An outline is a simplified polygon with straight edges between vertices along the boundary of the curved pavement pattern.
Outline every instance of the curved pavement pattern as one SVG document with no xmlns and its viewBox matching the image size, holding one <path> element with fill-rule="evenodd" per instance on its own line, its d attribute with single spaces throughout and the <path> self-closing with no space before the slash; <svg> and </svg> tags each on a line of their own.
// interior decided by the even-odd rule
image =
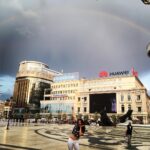
<svg viewBox="0 0 150 150">
<path fill-rule="evenodd" d="M 0 150 L 51 150 L 67 150 L 67 141 L 73 127 L 73 125 L 68 125 L 60 124 L 62 125 L 54 124 L 48 124 L 50 125 L 24 126 L 11 126 L 9 130 L 6 130 L 6 127 L 0 127 Z M 125 136 L 125 131 L 126 127 L 121 126 L 114 128 L 115 127 L 110 127 L 104 128 L 96 126 L 86 126 L 87 131 L 86 132 L 84 136 L 80 139 L 80 150 L 84 149 L 85 150 L 123 150 L 127 149 L 140 150 L 150 150 L 150 128 L 136 127 L 134 127 L 137 133 L 133 133 L 132 144 L 133 145 L 129 148 L 126 143 Z"/>
</svg>

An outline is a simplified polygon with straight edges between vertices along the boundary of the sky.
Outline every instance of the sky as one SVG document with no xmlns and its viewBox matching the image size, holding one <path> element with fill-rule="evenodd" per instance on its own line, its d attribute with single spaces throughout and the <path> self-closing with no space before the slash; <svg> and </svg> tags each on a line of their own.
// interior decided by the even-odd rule
<svg viewBox="0 0 150 150">
<path fill-rule="evenodd" d="M 106 70 L 106 71 L 111 72 L 127 70 L 131 70 L 133 66 L 139 74 L 139 78 L 147 89 L 150 90 L 150 58 L 147 56 L 146 47 L 150 40 L 150 5 L 144 5 L 141 0 L 72 0 L 0 0 L 0 86 L 0 92 L 2 93 L 1 97 L 8 95 L 12 95 L 15 78 L 20 62 L 26 60 L 30 60 L 39 61 L 47 64 L 52 69 L 58 71 L 62 70 L 67 73 L 70 72 L 79 72 L 81 77 L 93 78 L 97 78 L 100 71 Z"/>
</svg>

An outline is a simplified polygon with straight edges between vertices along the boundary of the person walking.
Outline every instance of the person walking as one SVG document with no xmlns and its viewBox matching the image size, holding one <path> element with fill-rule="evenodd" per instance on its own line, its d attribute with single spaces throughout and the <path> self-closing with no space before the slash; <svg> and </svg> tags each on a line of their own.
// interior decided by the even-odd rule
<svg viewBox="0 0 150 150">
<path fill-rule="evenodd" d="M 127 126 L 126 133 L 127 140 L 128 146 L 131 146 L 131 141 L 132 135 L 133 125 L 132 127 L 131 122 L 129 122 Z"/>
<path fill-rule="evenodd" d="M 72 133 L 68 140 L 68 144 L 67 142 L 68 146 L 68 149 L 71 150 L 79 150 L 79 140 L 80 136 L 83 136 L 85 131 L 85 125 L 83 120 L 82 119 L 78 119 L 72 131 Z"/>
</svg>

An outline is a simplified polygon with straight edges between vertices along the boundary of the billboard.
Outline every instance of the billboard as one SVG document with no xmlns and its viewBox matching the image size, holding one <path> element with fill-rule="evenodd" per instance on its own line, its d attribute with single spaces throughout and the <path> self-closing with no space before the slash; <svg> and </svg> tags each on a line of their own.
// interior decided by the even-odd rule
<svg viewBox="0 0 150 150">
<path fill-rule="evenodd" d="M 73 72 L 75 73 L 65 73 L 62 75 L 54 77 L 54 82 L 59 82 L 71 80 L 79 80 L 79 73 L 77 72 Z"/>
<path fill-rule="evenodd" d="M 106 93 L 102 94 L 90 94 L 90 113 L 93 113 L 98 112 L 98 113 L 102 111 L 102 110 L 106 110 L 107 113 L 116 113 L 116 93 Z"/>
<path fill-rule="evenodd" d="M 138 76 L 138 72 L 136 70 L 135 71 L 133 67 L 131 70 L 132 71 L 124 70 L 126 71 L 122 71 L 112 72 L 102 71 L 99 73 L 99 77 L 106 77 L 119 76 L 125 76 L 132 75 L 137 77 Z"/>
</svg>

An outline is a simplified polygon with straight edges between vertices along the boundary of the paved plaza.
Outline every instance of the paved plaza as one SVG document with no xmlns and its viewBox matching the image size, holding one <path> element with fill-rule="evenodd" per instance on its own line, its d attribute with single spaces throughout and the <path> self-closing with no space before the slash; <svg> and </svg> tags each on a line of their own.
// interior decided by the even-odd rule
<svg viewBox="0 0 150 150">
<path fill-rule="evenodd" d="M 25 125 L 11 125 L 8 130 L 6 130 L 6 126 L 2 125 L 0 127 L 0 150 L 67 150 L 67 141 L 73 127 L 73 125 L 61 124 L 27 124 Z M 139 150 L 150 150 L 150 128 L 148 127 L 134 127 L 137 133 L 133 133 L 132 143 L 131 147 L 128 147 L 126 143 L 125 134 L 126 126 L 108 127 L 107 128 L 96 126 L 86 126 L 86 132 L 84 136 L 80 139 L 80 150 L 124 150 L 128 149 Z"/>
</svg>

